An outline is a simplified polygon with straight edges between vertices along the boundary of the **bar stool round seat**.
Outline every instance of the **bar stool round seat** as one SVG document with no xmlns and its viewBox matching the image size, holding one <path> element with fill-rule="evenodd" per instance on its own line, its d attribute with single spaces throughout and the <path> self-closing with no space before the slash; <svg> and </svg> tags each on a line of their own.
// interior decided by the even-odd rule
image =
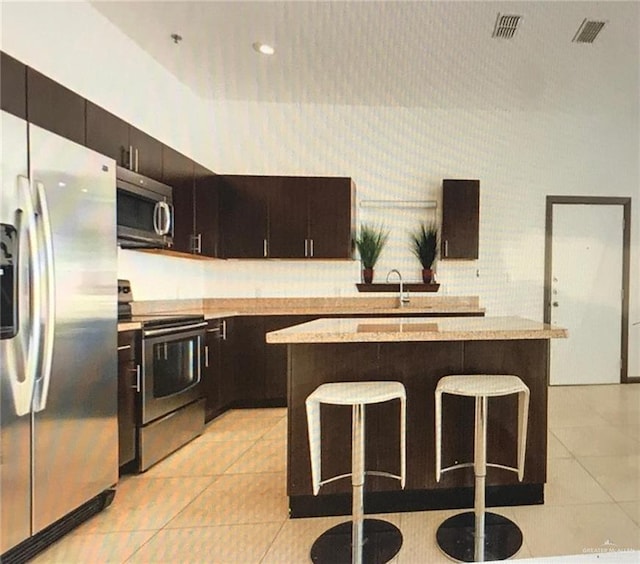
<svg viewBox="0 0 640 564">
<path fill-rule="evenodd" d="M 305 403 L 307 415 L 313 491 L 317 496 L 321 487 L 326 484 L 347 477 L 351 477 L 353 497 L 352 504 L 352 520 L 338 525 L 324 532 L 314 543 L 311 549 L 311 558 L 314 563 L 329 564 L 350 563 L 355 564 L 388 562 L 397 554 L 402 545 L 402 535 L 399 529 L 392 524 L 380 519 L 364 519 L 364 485 L 365 475 L 383 476 L 399 480 L 403 489 L 406 481 L 406 390 L 400 382 L 387 381 L 341 382 L 323 384 L 308 396 Z M 365 470 L 365 406 L 399 399 L 400 405 L 400 474 L 379 470 Z M 320 404 L 347 405 L 352 406 L 352 449 L 351 472 L 328 478 L 322 479 Z"/>
<path fill-rule="evenodd" d="M 435 390 L 436 464 L 436 481 L 439 482 L 443 473 L 462 468 L 473 467 L 475 476 L 474 511 L 461 513 L 444 521 L 437 530 L 436 539 L 441 550 L 452 559 L 465 562 L 479 562 L 487 560 L 501 560 L 509 558 L 518 552 L 522 544 L 522 533 L 516 523 L 501 515 L 485 511 L 485 484 L 487 466 L 517 472 L 519 481 L 523 481 L 530 391 L 521 379 L 513 375 L 476 374 L 447 376 L 440 379 Z M 475 397 L 474 454 L 474 461 L 457 464 L 442 469 L 442 394 Z M 487 416 L 488 398 L 511 395 L 518 394 L 518 420 L 517 467 L 487 462 L 486 455 Z"/>
</svg>

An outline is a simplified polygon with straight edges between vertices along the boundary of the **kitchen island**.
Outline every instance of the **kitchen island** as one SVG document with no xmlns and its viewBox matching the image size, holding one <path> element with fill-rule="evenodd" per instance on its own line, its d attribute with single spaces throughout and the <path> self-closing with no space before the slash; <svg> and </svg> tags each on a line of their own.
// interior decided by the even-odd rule
<svg viewBox="0 0 640 564">
<path fill-rule="evenodd" d="M 451 374 L 515 374 L 530 387 L 531 395 L 524 480 L 520 483 L 512 472 L 492 467 L 487 476 L 487 506 L 543 503 L 547 450 L 547 393 L 550 339 L 567 337 L 565 329 L 518 317 L 481 317 L 459 318 L 432 317 L 428 318 L 320 319 L 266 334 L 267 343 L 288 344 L 288 420 L 287 489 L 291 517 L 346 514 L 350 513 L 350 481 L 346 479 L 327 484 L 316 497 L 312 494 L 305 403 L 306 397 L 322 383 L 341 381 L 395 380 L 403 383 L 407 393 L 407 485 L 402 491 L 396 481 L 374 476 L 367 477 L 365 503 L 367 513 L 473 507 L 473 471 L 445 473 L 439 483 L 435 482 L 434 391 L 439 378 Z M 366 407 L 366 469 L 398 472 L 399 402 L 391 402 Z M 445 396 L 443 400 L 443 466 L 473 459 L 473 398 Z M 322 436 L 323 478 L 350 472 L 351 408 L 343 406 L 322 406 Z M 516 465 L 517 399 L 513 397 L 490 399 L 487 454 L 491 462 L 509 466 Z"/>
</svg>

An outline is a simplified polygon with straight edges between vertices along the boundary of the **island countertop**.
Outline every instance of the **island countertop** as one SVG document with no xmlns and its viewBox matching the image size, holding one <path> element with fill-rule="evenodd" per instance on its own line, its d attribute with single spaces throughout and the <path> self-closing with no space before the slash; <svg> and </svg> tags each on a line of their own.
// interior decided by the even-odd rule
<svg viewBox="0 0 640 564">
<path fill-rule="evenodd" d="M 323 318 L 266 334 L 266 342 L 274 344 L 335 343 L 442 341 L 499 340 L 511 340 L 565 338 L 568 334 L 566 329 L 520 317 L 479 317 L 385 318 L 371 319 L 353 318 L 331 319 Z"/>
</svg>

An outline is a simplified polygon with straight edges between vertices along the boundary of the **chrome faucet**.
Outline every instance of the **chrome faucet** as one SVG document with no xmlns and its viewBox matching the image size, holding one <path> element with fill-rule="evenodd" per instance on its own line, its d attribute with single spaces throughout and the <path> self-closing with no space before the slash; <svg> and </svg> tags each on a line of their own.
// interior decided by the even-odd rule
<svg viewBox="0 0 640 564">
<path fill-rule="evenodd" d="M 398 269 L 393 269 L 388 272 L 386 279 L 387 284 L 391 275 L 395 273 L 398 277 L 399 281 L 399 307 L 402 307 L 410 302 L 409 294 L 408 290 L 405 294 L 404 290 L 404 286 L 402 276 Z"/>
</svg>

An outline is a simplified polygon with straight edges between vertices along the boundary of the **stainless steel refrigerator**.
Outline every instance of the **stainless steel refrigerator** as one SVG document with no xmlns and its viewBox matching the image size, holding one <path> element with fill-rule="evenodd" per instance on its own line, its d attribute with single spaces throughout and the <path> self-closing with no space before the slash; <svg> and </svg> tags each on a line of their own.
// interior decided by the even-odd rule
<svg viewBox="0 0 640 564">
<path fill-rule="evenodd" d="M 2 111 L 1 116 L 0 257 L 1 304 L 0 365 L 0 561 L 24 561 L 48 543 L 109 503 L 118 478 L 117 397 L 117 274 L 115 161 Z"/>
</svg>

